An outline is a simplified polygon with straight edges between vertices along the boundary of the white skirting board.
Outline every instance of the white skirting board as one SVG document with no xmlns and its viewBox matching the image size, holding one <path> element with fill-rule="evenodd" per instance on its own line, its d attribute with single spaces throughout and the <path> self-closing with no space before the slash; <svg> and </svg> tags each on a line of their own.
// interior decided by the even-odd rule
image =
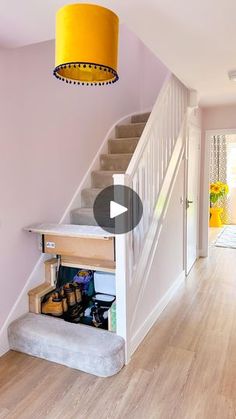
<svg viewBox="0 0 236 419">
<path fill-rule="evenodd" d="M 7 330 L 4 328 L 0 335 L 0 357 L 2 356 L 9 351 L 9 345 L 8 341 Z"/>
<path fill-rule="evenodd" d="M 183 271 L 178 277 L 172 285 L 161 299 L 153 309 L 149 315 L 133 337 L 131 341 L 131 354 L 133 354 L 145 337 L 150 330 L 161 314 L 173 297 L 177 291 L 185 282 L 185 271 Z"/>
</svg>

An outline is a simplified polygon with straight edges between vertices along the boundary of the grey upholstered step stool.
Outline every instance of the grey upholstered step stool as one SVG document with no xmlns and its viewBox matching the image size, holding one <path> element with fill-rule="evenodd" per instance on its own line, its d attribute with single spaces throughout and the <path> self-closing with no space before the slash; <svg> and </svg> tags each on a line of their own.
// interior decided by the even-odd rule
<svg viewBox="0 0 236 419">
<path fill-rule="evenodd" d="M 114 375 L 119 372 L 124 365 L 125 360 L 124 339 L 114 333 L 88 326 L 68 323 L 63 320 L 48 316 L 30 313 L 28 313 L 15 321 L 9 326 L 8 331 L 10 349 L 25 353 L 29 355 L 41 358 L 98 376 L 103 377 L 108 377 Z"/>
</svg>

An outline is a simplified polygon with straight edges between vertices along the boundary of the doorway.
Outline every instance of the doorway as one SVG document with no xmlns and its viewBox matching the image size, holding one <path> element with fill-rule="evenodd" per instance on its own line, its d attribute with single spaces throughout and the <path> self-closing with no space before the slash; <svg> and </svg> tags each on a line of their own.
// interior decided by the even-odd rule
<svg viewBox="0 0 236 419">
<path fill-rule="evenodd" d="M 203 177 L 203 208 L 201 232 L 202 236 L 203 253 L 202 256 L 208 256 L 208 252 L 209 244 L 213 246 L 220 236 L 228 229 L 230 234 L 234 228 L 236 233 L 236 129 L 232 129 L 230 130 L 221 130 L 207 131 L 205 139 L 205 160 Z M 216 185 L 217 181 L 227 185 L 229 192 L 218 199 L 216 203 L 210 202 L 209 187 L 211 183 Z M 221 212 L 220 217 L 223 225 L 209 227 L 209 210 L 210 206 L 220 208 Z M 235 225 L 235 227 L 227 227 Z"/>
</svg>

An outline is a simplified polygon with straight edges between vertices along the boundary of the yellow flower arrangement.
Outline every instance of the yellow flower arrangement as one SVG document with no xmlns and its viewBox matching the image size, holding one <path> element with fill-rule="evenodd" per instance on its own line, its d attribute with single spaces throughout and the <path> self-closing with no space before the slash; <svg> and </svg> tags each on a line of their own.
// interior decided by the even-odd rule
<svg viewBox="0 0 236 419">
<path fill-rule="evenodd" d="M 218 181 L 214 183 L 212 183 L 210 185 L 210 201 L 211 203 L 215 203 L 219 200 L 218 199 L 228 194 L 229 190 L 228 185 L 225 183 Z"/>
</svg>

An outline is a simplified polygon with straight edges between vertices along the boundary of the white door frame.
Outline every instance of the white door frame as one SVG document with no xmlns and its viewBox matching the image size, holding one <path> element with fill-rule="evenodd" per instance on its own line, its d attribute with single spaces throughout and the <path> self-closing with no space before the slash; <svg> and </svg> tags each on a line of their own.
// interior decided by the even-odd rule
<svg viewBox="0 0 236 419">
<path fill-rule="evenodd" d="M 184 203 L 183 201 L 184 209 L 184 268 L 186 276 L 187 274 L 187 209 L 186 205 L 188 197 L 188 169 L 189 171 L 188 162 L 188 155 L 189 139 L 189 135 L 191 127 L 199 131 L 200 136 L 198 160 L 198 180 L 197 178 L 198 183 L 197 214 L 198 225 L 197 230 L 197 245 L 199 249 L 199 225 L 200 203 L 200 175 L 201 153 L 201 128 L 197 125 L 191 122 L 189 122 L 186 131 L 186 135 L 185 158 L 185 164 L 184 197 Z M 197 258 L 199 255 L 199 251 L 196 253 L 198 253 Z"/>
<path fill-rule="evenodd" d="M 201 229 L 202 243 L 202 247 L 199 252 L 199 256 L 204 257 L 208 257 L 209 248 L 208 244 L 209 238 L 209 204 L 210 206 L 209 197 L 209 173 L 210 151 L 210 140 L 212 136 L 217 135 L 229 135 L 236 134 L 236 129 L 216 129 L 212 130 L 206 130 L 205 135 L 204 163 L 203 188 L 202 192 L 203 196 L 202 203 L 202 222 Z"/>
</svg>

